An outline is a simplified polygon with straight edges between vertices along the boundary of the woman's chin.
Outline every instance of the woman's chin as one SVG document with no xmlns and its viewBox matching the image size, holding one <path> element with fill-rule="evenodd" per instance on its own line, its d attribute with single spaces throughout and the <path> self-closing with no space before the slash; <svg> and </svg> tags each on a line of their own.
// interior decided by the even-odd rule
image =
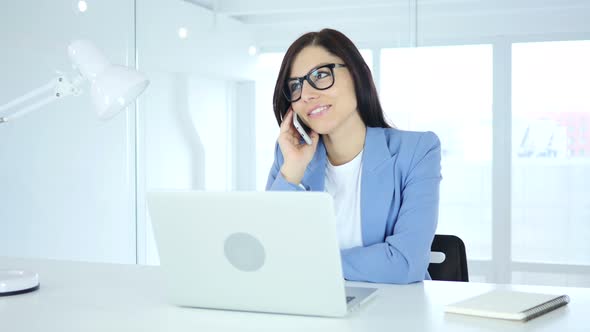
<svg viewBox="0 0 590 332">
<path fill-rule="evenodd" d="M 321 135 L 328 135 L 332 133 L 334 129 L 335 126 L 331 123 L 324 123 L 317 121 L 320 123 L 314 123 L 314 125 L 312 128 L 315 132 Z"/>
<path fill-rule="evenodd" d="M 320 127 L 313 127 L 312 130 L 321 135 L 325 135 L 330 133 L 331 132 L 328 128 Z"/>
</svg>

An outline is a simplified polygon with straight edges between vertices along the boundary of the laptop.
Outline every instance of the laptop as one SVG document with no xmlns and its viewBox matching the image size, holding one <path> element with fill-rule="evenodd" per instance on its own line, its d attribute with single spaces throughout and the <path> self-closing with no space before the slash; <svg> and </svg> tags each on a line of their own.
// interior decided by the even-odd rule
<svg viewBox="0 0 590 332">
<path fill-rule="evenodd" d="M 147 197 L 149 210 L 160 257 L 160 263 L 167 281 L 167 292 L 172 303 L 180 306 L 287 314 L 340 317 L 355 309 L 375 295 L 376 288 L 346 287 L 343 278 L 332 197 L 326 192 L 218 192 L 186 191 L 158 191 L 148 193 Z"/>
</svg>

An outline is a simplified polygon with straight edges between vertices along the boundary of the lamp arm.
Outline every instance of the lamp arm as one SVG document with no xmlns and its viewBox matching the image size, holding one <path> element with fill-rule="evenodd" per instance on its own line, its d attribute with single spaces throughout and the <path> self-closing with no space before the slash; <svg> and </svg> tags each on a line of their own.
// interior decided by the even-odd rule
<svg viewBox="0 0 590 332">
<path fill-rule="evenodd" d="M 83 83 L 83 78 L 78 74 L 72 81 L 62 74 L 40 88 L 35 89 L 20 97 L 15 99 L 4 105 L 0 106 L 0 113 L 12 108 L 49 91 L 53 90 L 52 95 L 19 110 L 7 116 L 0 117 L 0 123 L 11 121 L 61 98 L 73 95 L 78 96 L 81 91 L 79 87 Z"/>
<path fill-rule="evenodd" d="M 42 107 L 43 106 L 51 103 L 59 99 L 59 98 L 52 95 L 41 100 L 26 107 L 20 109 L 16 112 L 9 115 L 10 116 L 2 117 L 0 119 L 0 123 L 11 121 L 24 115 L 37 109 Z"/>
<path fill-rule="evenodd" d="M 51 90 L 55 87 L 56 83 L 56 79 L 52 79 L 51 81 L 41 87 L 33 90 L 28 93 L 9 102 L 1 106 L 0 107 L 0 113 L 1 113 L 36 96 L 47 92 Z"/>
</svg>

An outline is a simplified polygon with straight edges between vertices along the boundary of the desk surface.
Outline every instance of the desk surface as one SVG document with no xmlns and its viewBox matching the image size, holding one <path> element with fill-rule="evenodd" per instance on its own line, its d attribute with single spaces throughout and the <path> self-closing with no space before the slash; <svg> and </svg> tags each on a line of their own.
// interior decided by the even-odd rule
<svg viewBox="0 0 590 332">
<path fill-rule="evenodd" d="M 377 297 L 346 318 L 323 318 L 225 311 L 176 307 L 168 304 L 163 293 L 163 278 L 159 267 L 4 258 L 0 257 L 0 269 L 27 269 L 40 273 L 41 287 L 37 292 L 10 297 L 0 297 L 0 322 L 3 331 L 252 331 L 399 331 L 573 331 L 588 331 L 590 322 L 590 289 L 582 288 L 503 285 L 430 281 L 408 285 L 380 285 Z M 569 305 L 526 323 L 464 316 L 444 313 L 443 306 L 496 288 L 570 295 L 571 301 Z"/>
</svg>

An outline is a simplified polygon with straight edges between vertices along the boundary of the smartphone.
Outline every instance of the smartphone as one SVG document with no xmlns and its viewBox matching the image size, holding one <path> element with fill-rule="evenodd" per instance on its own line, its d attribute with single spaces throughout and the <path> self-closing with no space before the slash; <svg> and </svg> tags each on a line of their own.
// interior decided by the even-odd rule
<svg viewBox="0 0 590 332">
<path fill-rule="evenodd" d="M 302 138 L 308 145 L 312 145 L 312 141 L 308 133 L 309 128 L 300 122 L 296 113 L 294 111 L 293 114 L 293 124 L 296 129 L 299 133 Z"/>
</svg>

